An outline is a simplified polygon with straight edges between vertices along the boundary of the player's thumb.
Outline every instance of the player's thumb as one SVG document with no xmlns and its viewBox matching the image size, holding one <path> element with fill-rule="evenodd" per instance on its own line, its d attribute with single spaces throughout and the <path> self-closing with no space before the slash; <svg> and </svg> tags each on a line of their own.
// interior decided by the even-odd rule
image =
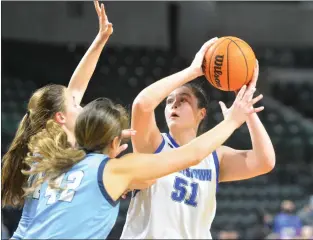
<svg viewBox="0 0 313 240">
<path fill-rule="evenodd" d="M 112 27 L 113 29 L 113 24 L 112 23 L 108 23 L 108 30 L 112 30 L 113 32 L 113 30 Z"/>
<path fill-rule="evenodd" d="M 128 148 L 128 144 L 124 144 L 119 147 L 117 155 L 118 155 L 124 151 Z"/>
<path fill-rule="evenodd" d="M 224 112 L 228 109 L 227 108 L 224 102 L 220 101 L 219 100 L 219 104 L 223 113 Z"/>
</svg>

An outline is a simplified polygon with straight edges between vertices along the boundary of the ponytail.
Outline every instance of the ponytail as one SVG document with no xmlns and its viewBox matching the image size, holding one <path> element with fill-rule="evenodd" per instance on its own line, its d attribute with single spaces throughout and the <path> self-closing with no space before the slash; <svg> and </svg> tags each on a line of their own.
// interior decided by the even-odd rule
<svg viewBox="0 0 313 240">
<path fill-rule="evenodd" d="M 84 158 L 86 154 L 83 150 L 79 150 L 74 148 L 68 143 L 67 136 L 59 124 L 58 124 L 53 120 L 49 120 L 47 123 L 46 128 L 38 133 L 31 137 L 29 144 L 29 149 L 31 153 L 40 153 L 38 154 L 28 154 L 25 160 L 29 170 L 22 171 L 24 175 L 37 176 L 44 172 L 41 178 L 37 178 L 30 186 L 24 189 L 25 195 L 29 195 L 33 193 L 35 189 L 38 185 L 46 180 L 49 180 L 49 185 L 53 187 L 53 181 L 59 176 L 63 173 L 70 169 L 73 165 L 80 161 Z"/>
<path fill-rule="evenodd" d="M 27 112 L 21 121 L 15 136 L 9 149 L 7 153 L 3 156 L 2 163 L 1 188 L 2 207 L 7 205 L 14 207 L 20 207 L 23 205 L 24 201 L 23 197 L 24 193 L 22 187 L 27 181 L 27 177 L 22 174 L 21 170 L 26 168 L 26 166 L 23 162 L 28 152 L 28 143 L 31 135 L 30 128 L 30 121 L 29 112 Z"/>
<path fill-rule="evenodd" d="M 12 143 L 8 151 L 4 156 L 2 160 L 2 169 L 1 184 L 2 188 L 1 192 L 2 202 L 2 206 L 22 207 L 24 203 L 24 192 L 23 187 L 25 187 L 27 183 L 28 177 L 20 172 L 23 170 L 27 172 L 35 166 L 31 164 L 25 164 L 25 160 L 28 154 L 30 156 L 34 153 L 41 153 L 30 148 L 29 144 L 31 141 L 31 136 L 35 135 L 44 129 L 48 121 L 54 118 L 54 115 L 58 112 L 64 111 L 65 107 L 65 86 L 52 84 L 43 87 L 35 91 L 28 102 L 27 112 L 21 121 Z"/>
</svg>

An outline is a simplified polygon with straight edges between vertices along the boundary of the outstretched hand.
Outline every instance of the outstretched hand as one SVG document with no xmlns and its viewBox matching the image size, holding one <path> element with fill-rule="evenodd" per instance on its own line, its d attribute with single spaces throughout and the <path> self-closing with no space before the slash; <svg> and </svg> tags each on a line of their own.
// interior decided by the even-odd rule
<svg viewBox="0 0 313 240">
<path fill-rule="evenodd" d="M 253 113 L 256 113 L 261 111 L 265 108 L 263 106 L 255 108 L 252 106 L 256 103 L 260 101 L 263 97 L 263 95 L 260 95 L 254 98 L 253 99 L 253 95 L 256 90 L 256 88 L 252 87 L 247 88 L 245 84 L 238 93 L 234 102 L 230 108 L 229 107 L 228 109 L 224 103 L 220 101 L 219 103 L 223 113 L 224 119 L 230 118 L 237 123 L 238 127 L 244 122 L 246 121 L 247 117 Z"/>
<path fill-rule="evenodd" d="M 113 25 L 108 20 L 103 3 L 101 3 L 101 8 L 98 1 L 94 1 L 95 8 L 98 16 L 99 22 L 99 35 L 105 39 L 108 39 L 113 32 Z"/>
</svg>

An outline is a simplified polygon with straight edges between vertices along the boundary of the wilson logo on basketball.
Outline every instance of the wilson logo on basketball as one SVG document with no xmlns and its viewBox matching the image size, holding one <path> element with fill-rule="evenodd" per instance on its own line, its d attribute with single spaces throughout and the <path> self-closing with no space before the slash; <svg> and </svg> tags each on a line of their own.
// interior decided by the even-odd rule
<svg viewBox="0 0 313 240">
<path fill-rule="evenodd" d="M 222 75 L 222 71 L 221 67 L 223 64 L 224 55 L 216 55 L 214 65 L 214 80 L 217 86 L 217 87 L 221 87 L 221 85 L 220 81 L 219 76 Z"/>
</svg>

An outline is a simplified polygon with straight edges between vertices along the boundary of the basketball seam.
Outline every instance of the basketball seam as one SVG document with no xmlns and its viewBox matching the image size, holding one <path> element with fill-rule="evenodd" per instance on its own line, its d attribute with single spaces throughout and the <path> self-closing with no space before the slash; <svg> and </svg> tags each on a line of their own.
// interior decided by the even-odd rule
<svg viewBox="0 0 313 240">
<path fill-rule="evenodd" d="M 209 77 L 207 79 L 211 84 L 212 85 L 214 86 L 214 84 L 211 80 L 210 73 L 210 65 L 209 67 Z M 204 56 L 204 64 L 203 62 L 204 66 L 204 69 L 206 69 L 208 65 L 207 66 L 207 62 Z M 205 70 L 204 72 L 206 72 Z"/>
<path fill-rule="evenodd" d="M 238 47 L 242 54 L 244 58 L 246 66 L 247 71 L 246 76 L 245 85 L 247 83 L 248 79 L 247 80 L 248 76 L 248 69 L 249 71 L 247 61 L 245 56 L 242 50 L 238 44 L 233 40 L 229 38 L 226 39 L 229 39 L 231 41 Z"/>
<path fill-rule="evenodd" d="M 246 45 L 248 47 L 253 51 L 250 45 L 244 41 L 242 40 L 234 40 L 235 42 L 240 42 Z M 244 83 L 247 84 L 247 82 L 249 81 L 249 79 L 247 79 L 247 81 Z M 254 55 L 256 59 L 255 53 Z M 253 53 L 254 53 L 254 52 Z"/>
<path fill-rule="evenodd" d="M 230 91 L 230 86 L 229 71 L 229 60 L 228 51 L 229 47 L 232 42 L 230 41 L 228 45 L 226 50 L 227 62 L 227 77 L 228 91 Z"/>
<path fill-rule="evenodd" d="M 217 49 L 218 46 L 226 40 L 226 38 L 217 45 L 216 46 L 212 54 L 211 55 L 209 63 L 208 67 L 209 65 L 209 78 L 210 80 L 209 80 L 213 86 L 217 87 L 214 82 L 215 81 L 211 81 L 211 69 L 210 67 L 212 58 L 213 58 L 214 54 Z"/>
<path fill-rule="evenodd" d="M 250 48 L 252 47 L 249 45 L 249 44 L 242 40 L 234 40 L 232 41 L 239 42 L 240 42 L 244 44 Z"/>
</svg>

